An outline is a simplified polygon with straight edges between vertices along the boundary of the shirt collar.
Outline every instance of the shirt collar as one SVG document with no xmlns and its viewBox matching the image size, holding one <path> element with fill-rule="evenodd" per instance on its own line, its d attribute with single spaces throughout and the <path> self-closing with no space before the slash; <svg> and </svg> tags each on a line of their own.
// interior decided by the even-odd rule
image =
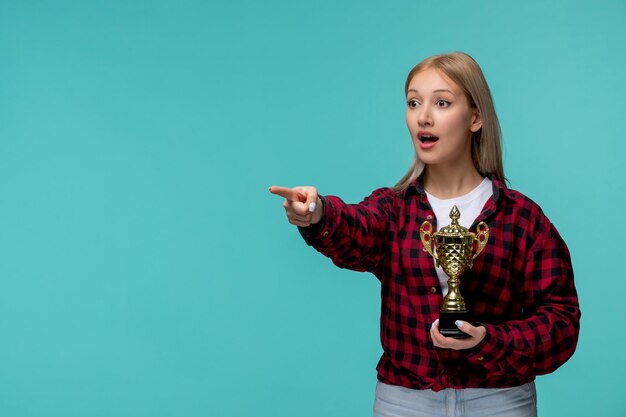
<svg viewBox="0 0 626 417">
<path fill-rule="evenodd" d="M 489 178 L 491 179 L 493 186 L 493 197 L 496 202 L 499 200 L 500 196 L 503 196 L 512 200 L 516 199 L 515 198 L 515 193 L 507 187 L 505 183 L 497 179 L 495 175 L 490 175 Z M 405 190 L 404 191 L 404 196 L 408 197 L 410 192 L 415 192 L 419 195 L 425 198 L 426 194 L 423 185 L 423 175 L 421 175 Z"/>
</svg>

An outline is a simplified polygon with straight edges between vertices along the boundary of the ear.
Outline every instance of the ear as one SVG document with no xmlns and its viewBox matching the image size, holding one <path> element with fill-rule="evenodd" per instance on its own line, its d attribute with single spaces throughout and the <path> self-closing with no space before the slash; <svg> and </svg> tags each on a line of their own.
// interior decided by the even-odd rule
<svg viewBox="0 0 626 417">
<path fill-rule="evenodd" d="M 476 132 L 480 130 L 482 127 L 482 119 L 480 111 L 478 109 L 474 109 L 474 114 L 472 115 L 471 126 L 470 124 L 470 129 L 472 132 Z"/>
</svg>

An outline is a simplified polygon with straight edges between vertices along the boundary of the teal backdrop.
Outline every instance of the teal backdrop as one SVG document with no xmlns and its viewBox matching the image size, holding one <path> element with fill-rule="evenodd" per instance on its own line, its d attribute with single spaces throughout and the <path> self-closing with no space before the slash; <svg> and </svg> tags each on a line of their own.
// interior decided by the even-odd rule
<svg viewBox="0 0 626 417">
<path fill-rule="evenodd" d="M 0 0 L 0 415 L 12 417 L 187 416 L 359 417 L 371 415 L 378 357 L 379 284 L 373 276 L 339 269 L 306 245 L 285 218 L 280 199 L 267 192 L 268 185 L 310 185 L 354 203 L 377 187 L 393 185 L 407 169 L 413 152 L 404 121 L 403 83 L 411 66 L 431 54 L 461 49 L 479 61 L 491 86 L 503 130 L 505 167 L 511 185 L 537 201 L 559 229 L 571 249 L 583 315 L 579 347 L 572 359 L 555 373 L 538 378 L 540 416 L 626 416 L 623 351 L 626 347 L 623 254 L 625 249 L 626 7 L 625 0 L 583 1 L 314 1 L 74 0 Z"/>
</svg>

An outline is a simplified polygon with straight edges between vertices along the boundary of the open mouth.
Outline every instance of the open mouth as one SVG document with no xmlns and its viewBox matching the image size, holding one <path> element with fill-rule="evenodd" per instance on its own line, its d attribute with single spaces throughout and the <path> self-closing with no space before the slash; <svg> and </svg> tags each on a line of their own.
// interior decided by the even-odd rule
<svg viewBox="0 0 626 417">
<path fill-rule="evenodd" d="M 437 141 L 438 141 L 439 138 L 435 136 L 429 135 L 419 135 L 418 139 L 423 143 L 425 144 L 428 143 L 433 143 Z"/>
</svg>

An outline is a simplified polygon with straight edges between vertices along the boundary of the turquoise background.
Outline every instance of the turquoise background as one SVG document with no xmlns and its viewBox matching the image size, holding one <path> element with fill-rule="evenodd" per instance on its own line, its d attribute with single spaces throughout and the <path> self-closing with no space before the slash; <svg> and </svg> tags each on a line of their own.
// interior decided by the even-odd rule
<svg viewBox="0 0 626 417">
<path fill-rule="evenodd" d="M 354 1 L 69 1 L 0 1 L 0 416 L 255 416 L 371 416 L 376 364 L 381 352 L 378 336 L 379 284 L 372 276 L 339 269 L 307 246 L 285 219 L 280 199 L 267 193 L 268 185 L 311 185 L 355 203 L 375 188 L 394 184 L 407 169 L 413 153 L 404 120 L 403 84 L 410 67 L 431 54 L 455 50 L 467 51 L 481 64 L 492 89 L 504 134 L 505 167 L 512 186 L 536 200 L 556 225 L 571 249 L 583 314 L 579 347 L 573 358 L 554 374 L 538 378 L 540 416 L 625 416 L 623 351 L 626 345 L 623 265 L 626 104 L 626 1 L 615 1 Z"/>
</svg>

